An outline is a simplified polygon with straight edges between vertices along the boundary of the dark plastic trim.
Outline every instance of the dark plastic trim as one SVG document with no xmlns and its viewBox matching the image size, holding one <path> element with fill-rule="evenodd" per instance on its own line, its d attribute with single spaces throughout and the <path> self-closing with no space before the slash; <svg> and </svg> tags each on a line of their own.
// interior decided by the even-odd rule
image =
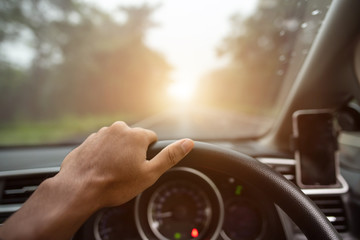
<svg viewBox="0 0 360 240">
<path fill-rule="evenodd" d="M 275 172 L 269 167 L 253 158 L 235 151 L 213 145 L 208 143 L 196 142 L 194 148 L 177 166 L 185 166 L 194 168 L 203 167 L 224 173 L 231 174 L 249 182 L 268 196 L 268 200 L 272 201 L 280 207 L 299 227 L 307 237 L 309 239 L 319 239 L 328 240 L 341 239 L 339 234 L 315 204 L 291 182 L 287 180 L 281 175 Z M 148 153 L 148 160 L 154 156 L 172 141 L 160 141 L 150 147 Z"/>
</svg>

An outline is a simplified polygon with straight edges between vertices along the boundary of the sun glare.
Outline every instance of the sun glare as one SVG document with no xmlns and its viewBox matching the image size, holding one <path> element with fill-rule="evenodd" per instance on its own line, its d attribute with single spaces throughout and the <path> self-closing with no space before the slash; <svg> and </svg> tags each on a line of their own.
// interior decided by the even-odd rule
<svg viewBox="0 0 360 240">
<path fill-rule="evenodd" d="M 183 82 L 179 81 L 177 82 L 173 82 L 167 89 L 169 97 L 170 97 L 174 100 L 180 102 L 187 102 L 191 100 L 192 99 L 195 88 L 194 84 L 193 84 L 190 82 Z"/>
</svg>

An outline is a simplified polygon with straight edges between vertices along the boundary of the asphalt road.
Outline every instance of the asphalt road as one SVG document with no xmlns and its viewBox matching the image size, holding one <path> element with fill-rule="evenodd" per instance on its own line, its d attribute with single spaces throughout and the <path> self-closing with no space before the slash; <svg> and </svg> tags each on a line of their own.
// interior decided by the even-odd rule
<svg viewBox="0 0 360 240">
<path fill-rule="evenodd" d="M 206 108 L 175 108 L 148 118 L 133 125 L 135 127 L 141 127 L 153 130 L 158 134 L 159 139 L 175 139 L 187 137 L 199 140 L 210 139 L 246 138 L 255 136 L 261 134 L 268 128 L 271 121 L 268 119 L 231 112 L 223 110 Z"/>
</svg>

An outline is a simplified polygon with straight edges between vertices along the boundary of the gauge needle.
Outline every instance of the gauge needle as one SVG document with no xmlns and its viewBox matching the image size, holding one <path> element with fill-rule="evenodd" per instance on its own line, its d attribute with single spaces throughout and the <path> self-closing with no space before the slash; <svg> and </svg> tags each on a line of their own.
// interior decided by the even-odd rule
<svg viewBox="0 0 360 240">
<path fill-rule="evenodd" d="M 167 218 L 172 216 L 173 214 L 173 213 L 169 211 L 169 212 L 158 213 L 157 216 L 159 218 Z"/>
</svg>

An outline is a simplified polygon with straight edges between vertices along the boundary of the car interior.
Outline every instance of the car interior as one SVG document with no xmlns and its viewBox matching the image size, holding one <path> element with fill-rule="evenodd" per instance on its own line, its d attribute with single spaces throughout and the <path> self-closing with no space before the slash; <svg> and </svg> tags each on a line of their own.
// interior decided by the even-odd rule
<svg viewBox="0 0 360 240">
<path fill-rule="evenodd" d="M 73 237 L 74 240 L 149 239 L 327 239 L 360 239 L 360 22 L 360 2 L 348 0 L 320 1 L 258 0 L 256 5 L 263 13 L 288 17 L 277 30 L 281 45 L 275 45 L 278 61 L 274 64 L 264 55 L 254 57 L 252 53 L 269 46 L 265 34 L 268 29 L 262 24 L 261 32 L 252 32 L 243 27 L 236 39 L 240 42 L 239 53 L 234 59 L 246 57 L 251 63 L 241 65 L 256 74 L 253 85 L 234 101 L 240 104 L 241 99 L 254 97 L 256 105 L 257 93 L 263 97 L 261 104 L 276 107 L 263 111 L 261 119 L 254 105 L 250 105 L 249 116 L 240 121 L 226 111 L 195 108 L 195 99 L 185 103 L 182 107 L 172 107 L 169 111 L 153 114 L 129 123 L 132 127 L 141 127 L 153 130 L 158 134 L 159 140 L 148 148 L 148 160 L 174 140 L 184 137 L 192 138 L 195 142 L 195 147 L 180 163 L 168 171 L 152 186 L 130 201 L 120 206 L 102 209 L 87 219 Z M 63 142 L 41 140 L 41 144 L 0 140 L 0 223 L 4 223 L 30 196 L 41 182 L 59 173 L 62 161 L 68 153 L 79 145 L 87 133 Z M 242 85 L 233 85 L 224 78 L 220 85 L 210 85 L 214 78 L 207 81 L 199 81 L 198 85 L 206 94 L 220 92 L 224 84 L 229 86 L 210 103 L 214 105 L 236 92 L 231 90 Z M 134 82 L 140 92 L 139 103 L 144 105 L 154 89 L 160 91 L 160 86 L 153 82 L 149 85 Z M 0 135 L 12 132 L 11 125 L 0 123 Z M 225 52 L 236 51 L 228 46 L 234 43 L 235 35 L 229 35 Z M 124 109 L 136 109 L 136 99 L 126 102 Z M 255 26 L 256 20 L 262 19 L 254 14 L 246 24 Z M 289 10 L 285 13 L 274 11 L 273 6 L 281 6 Z M 267 75 L 266 68 L 276 69 L 274 77 Z M 136 61 L 141 58 L 141 52 L 133 59 L 125 54 L 128 61 Z M 0 105 L 4 114 L 11 101 Z M 233 23 L 245 21 L 246 17 L 233 18 Z M 74 104 L 70 101 L 62 100 L 65 108 Z M 0 81 L 7 83 L 1 69 Z M 0 11 L 5 11 L 7 6 L 3 2 Z M 204 11 L 208 8 L 206 1 L 202 6 Z M 101 98 L 94 90 L 93 98 Z M 199 93 L 198 97 L 205 100 L 204 94 Z M 191 8 L 193 3 L 187 2 L 187 8 Z M 134 8 L 128 6 L 127 10 L 135 12 Z M 1 33 L 5 36 L 6 31 L 1 27 Z M 241 72 L 235 78 L 242 79 Z M 257 77 L 268 81 L 257 81 Z M 276 24 L 267 20 L 270 26 Z M 58 91 L 65 96 L 67 92 Z M 89 103 L 96 105 L 96 100 Z"/>
</svg>

